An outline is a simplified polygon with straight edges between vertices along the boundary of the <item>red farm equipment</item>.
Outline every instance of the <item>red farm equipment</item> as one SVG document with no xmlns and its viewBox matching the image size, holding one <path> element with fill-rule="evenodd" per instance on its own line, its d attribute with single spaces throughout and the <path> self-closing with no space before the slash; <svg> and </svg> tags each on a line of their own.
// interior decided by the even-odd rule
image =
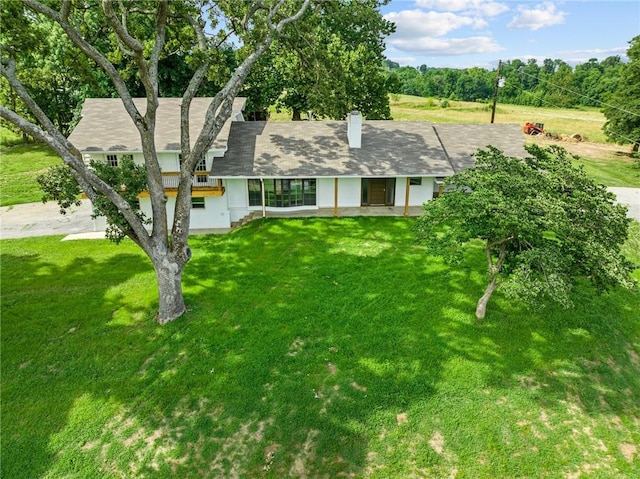
<svg viewBox="0 0 640 479">
<path fill-rule="evenodd" d="M 531 122 L 526 122 L 523 128 L 524 133 L 530 135 L 536 135 L 543 134 L 545 133 L 544 129 L 544 125 L 543 123 Z"/>
</svg>

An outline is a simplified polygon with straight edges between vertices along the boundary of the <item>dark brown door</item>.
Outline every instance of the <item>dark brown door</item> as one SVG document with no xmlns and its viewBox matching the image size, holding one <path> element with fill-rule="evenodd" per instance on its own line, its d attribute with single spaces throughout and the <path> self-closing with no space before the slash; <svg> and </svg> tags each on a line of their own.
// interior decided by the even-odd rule
<svg viewBox="0 0 640 479">
<path fill-rule="evenodd" d="M 369 204 L 373 206 L 381 205 L 385 205 L 386 201 L 386 193 L 387 179 L 369 179 Z"/>
</svg>

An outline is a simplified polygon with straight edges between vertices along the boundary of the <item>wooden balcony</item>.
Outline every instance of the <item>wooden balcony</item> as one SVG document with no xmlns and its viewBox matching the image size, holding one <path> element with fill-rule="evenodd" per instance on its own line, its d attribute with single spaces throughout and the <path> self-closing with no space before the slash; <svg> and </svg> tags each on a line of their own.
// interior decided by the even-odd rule
<svg viewBox="0 0 640 479">
<path fill-rule="evenodd" d="M 206 171 L 199 175 L 197 171 L 192 180 L 192 197 L 223 196 L 225 191 L 221 179 L 210 178 Z M 179 183 L 179 172 L 162 173 L 163 181 L 163 185 L 165 192 L 168 197 L 176 197 Z M 142 198 L 149 198 L 149 191 L 144 191 L 138 196 Z"/>
</svg>

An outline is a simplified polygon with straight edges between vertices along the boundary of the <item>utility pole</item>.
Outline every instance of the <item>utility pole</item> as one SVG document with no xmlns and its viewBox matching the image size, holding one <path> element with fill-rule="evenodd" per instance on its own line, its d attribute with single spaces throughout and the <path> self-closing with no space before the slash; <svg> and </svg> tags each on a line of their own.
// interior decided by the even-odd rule
<svg viewBox="0 0 640 479">
<path fill-rule="evenodd" d="M 491 119 L 490 123 L 494 123 L 496 108 L 497 98 L 500 79 L 501 60 L 499 60 L 494 88 L 493 104 L 492 109 Z"/>
</svg>

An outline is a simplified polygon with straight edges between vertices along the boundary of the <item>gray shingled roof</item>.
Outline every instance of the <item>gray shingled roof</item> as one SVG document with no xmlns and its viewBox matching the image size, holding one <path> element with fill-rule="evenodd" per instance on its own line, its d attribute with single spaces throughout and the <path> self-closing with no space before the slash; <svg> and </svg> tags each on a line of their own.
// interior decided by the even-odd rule
<svg viewBox="0 0 640 479">
<path fill-rule="evenodd" d="M 82 109 L 82 119 L 68 138 L 81 152 L 141 152 L 142 148 L 139 133 L 124 107 L 120 98 L 87 98 Z M 156 131 L 156 147 L 158 151 L 180 151 L 180 110 L 181 98 L 160 98 L 157 112 Z M 213 98 L 193 98 L 190 111 L 190 135 L 193 143 L 202 129 L 207 109 Z M 213 149 L 226 148 L 230 120 L 228 121 L 219 134 L 213 145 Z M 232 115 L 241 111 L 247 99 L 235 98 Z M 137 98 L 133 101 L 141 113 L 146 112 L 146 98 Z"/>
<path fill-rule="evenodd" d="M 376 177 L 387 176 L 449 176 L 463 168 L 473 164 L 472 154 L 479 148 L 483 148 L 490 144 L 503 150 L 511 156 L 525 156 L 524 137 L 519 125 L 495 124 L 469 125 L 436 125 L 426 122 L 404 121 L 365 121 L 362 130 L 362 149 L 353 149 L 348 147 L 346 122 L 232 122 L 229 135 L 228 150 L 223 158 L 215 158 L 211 174 L 218 177 L 317 177 L 350 176 Z"/>
</svg>

